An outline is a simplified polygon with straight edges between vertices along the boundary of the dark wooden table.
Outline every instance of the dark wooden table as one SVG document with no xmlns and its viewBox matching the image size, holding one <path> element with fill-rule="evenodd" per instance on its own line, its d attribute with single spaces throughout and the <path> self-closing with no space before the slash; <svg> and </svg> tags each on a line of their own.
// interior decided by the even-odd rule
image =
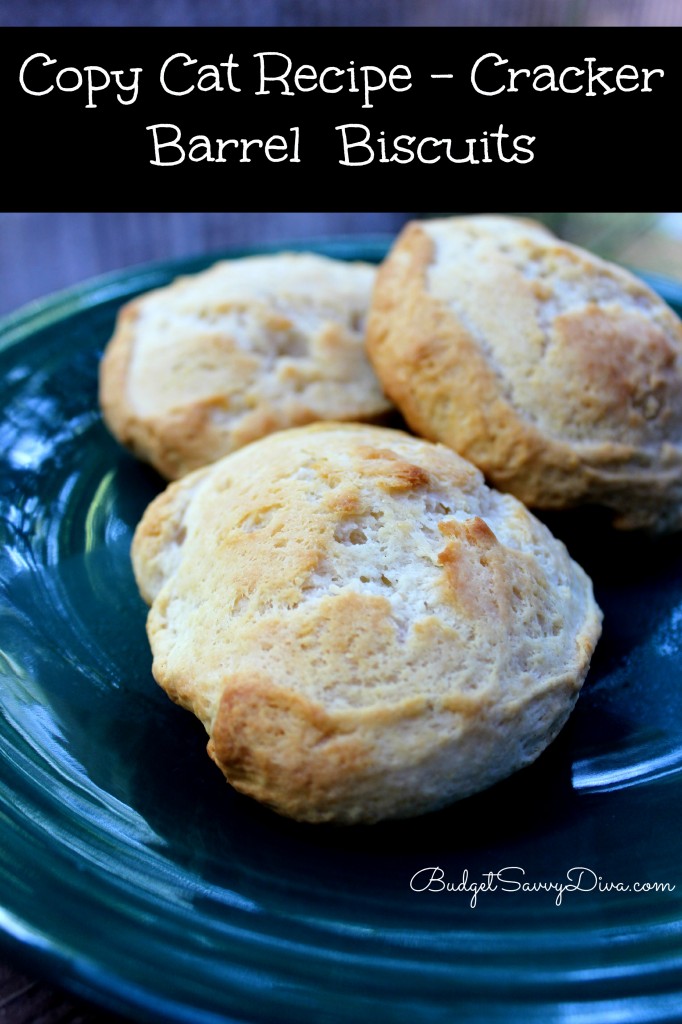
<svg viewBox="0 0 682 1024">
<path fill-rule="evenodd" d="M 449 25 L 461 26 L 478 25 L 537 25 L 544 26 L 600 25 L 627 26 L 648 25 L 675 26 L 682 22 L 679 0 L 561 0 L 448 0 L 345 0 L 344 4 L 335 0 L 145 0 L 144 4 L 136 0 L 71 0 L 66 4 L 59 0 L 4 0 L 0 6 L 0 25 L 143 25 L 164 26 L 187 25 L 207 26 L 310 25 L 334 26 Z"/>
<path fill-rule="evenodd" d="M 39 980 L 15 969 L 7 963 L 0 963 L 0 1024 L 124 1024 L 129 1018 L 108 1013 L 86 1001 L 77 999 L 59 988 L 50 986 Z"/>
</svg>

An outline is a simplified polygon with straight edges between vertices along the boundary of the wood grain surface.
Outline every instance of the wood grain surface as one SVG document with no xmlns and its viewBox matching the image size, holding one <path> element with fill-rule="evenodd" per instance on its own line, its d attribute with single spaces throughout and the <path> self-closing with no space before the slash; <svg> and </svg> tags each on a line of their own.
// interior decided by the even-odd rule
<svg viewBox="0 0 682 1024">
<path fill-rule="evenodd" d="M 0 5 L 0 25 L 136 25 L 169 26 L 179 25 L 214 26 L 302 25 L 317 26 L 483 25 L 494 26 L 651 25 L 670 26 L 682 24 L 682 6 L 678 0 L 343 0 L 174 0 L 99 0 L 95 3 L 84 0 L 29 0 L 14 2 L 4 0 Z"/>
<path fill-rule="evenodd" d="M 47 985 L 42 981 L 18 971 L 5 963 L 0 963 L 0 1024 L 123 1024 L 131 1019 L 109 1013 L 85 1001 L 74 998 L 59 988 Z"/>
</svg>

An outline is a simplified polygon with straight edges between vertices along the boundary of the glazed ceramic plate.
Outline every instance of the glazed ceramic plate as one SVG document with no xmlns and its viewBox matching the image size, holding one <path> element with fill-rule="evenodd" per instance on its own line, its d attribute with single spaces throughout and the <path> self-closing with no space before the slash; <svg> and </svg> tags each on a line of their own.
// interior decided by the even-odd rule
<svg viewBox="0 0 682 1024">
<path fill-rule="evenodd" d="M 682 988 L 682 536 L 653 542 L 615 534 L 590 512 L 552 517 L 551 525 L 592 575 L 606 627 L 576 711 L 561 736 L 534 765 L 487 792 L 422 819 L 370 828 L 337 829 L 289 823 L 232 791 L 206 755 L 203 727 L 166 698 L 151 679 L 144 607 L 136 592 L 128 554 L 133 529 L 162 480 L 127 454 L 107 434 L 97 409 L 97 367 L 119 305 L 130 297 L 203 265 L 197 261 L 134 269 L 35 304 L 3 323 L 0 353 L 0 922 L 5 943 L 27 966 L 111 1007 L 145 1020 L 200 1022 L 343 1022 L 562 1021 L 656 1021 L 678 1019 Z M 317 245 L 320 252 L 378 260 L 385 244 L 342 240 Z M 654 286 L 682 313 L 682 288 L 659 280 Z"/>
</svg>

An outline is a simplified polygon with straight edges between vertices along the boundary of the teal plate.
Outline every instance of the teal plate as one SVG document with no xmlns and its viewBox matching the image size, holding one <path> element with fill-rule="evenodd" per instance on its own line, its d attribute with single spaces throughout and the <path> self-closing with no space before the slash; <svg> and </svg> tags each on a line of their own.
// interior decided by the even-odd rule
<svg viewBox="0 0 682 1024">
<path fill-rule="evenodd" d="M 605 631 L 575 713 L 557 741 L 534 765 L 489 791 L 422 819 L 367 828 L 334 829 L 289 823 L 232 791 L 206 756 L 203 729 L 192 716 L 173 705 L 152 681 L 143 607 L 128 561 L 132 530 L 162 481 L 113 442 L 99 418 L 96 387 L 98 361 L 122 301 L 207 262 L 188 261 L 122 272 L 31 306 L 3 323 L 0 332 L 0 706 L 0 928 L 8 953 L 35 971 L 140 1020 L 216 1024 L 227 1021 L 314 1024 L 480 1021 L 620 1022 L 677 1020 L 682 1009 L 682 536 L 655 541 L 613 534 L 596 512 L 554 516 L 550 524 L 592 575 L 605 615 Z M 340 257 L 381 258 L 386 242 L 356 239 L 319 243 L 315 248 Z M 682 313 L 681 287 L 659 279 L 653 285 Z"/>
</svg>

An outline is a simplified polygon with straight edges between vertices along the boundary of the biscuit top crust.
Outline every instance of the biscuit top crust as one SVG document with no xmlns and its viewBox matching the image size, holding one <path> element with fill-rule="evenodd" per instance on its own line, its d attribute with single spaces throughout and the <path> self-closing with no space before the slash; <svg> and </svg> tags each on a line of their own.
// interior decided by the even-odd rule
<svg viewBox="0 0 682 1024">
<path fill-rule="evenodd" d="M 534 757 L 557 732 L 575 701 L 600 630 L 600 615 L 587 577 L 559 541 L 514 498 L 488 489 L 479 471 L 448 449 L 393 430 L 357 425 L 318 424 L 275 434 L 171 485 L 148 509 L 134 537 L 133 562 L 141 593 L 152 604 L 148 624 L 156 678 L 172 697 L 199 716 L 211 737 L 210 750 L 232 783 L 297 817 L 367 820 L 422 810 L 483 787 Z M 461 737 L 462 769 L 436 769 L 436 761 Z M 309 769 L 315 795 L 295 780 Z M 412 769 L 420 776 L 412 790 L 405 783 Z M 389 772 L 392 781 L 378 784 L 376 775 Z M 329 744 L 339 752 L 328 765 Z"/>
<path fill-rule="evenodd" d="M 176 478 L 272 431 L 321 419 L 370 420 L 383 416 L 390 409 L 368 360 L 364 343 L 365 323 L 376 269 L 368 264 L 350 263 L 308 253 L 284 253 L 221 261 L 202 273 L 177 279 L 173 284 L 146 294 L 123 307 L 102 364 L 100 395 L 105 419 L 114 434 L 168 478 Z"/>
<path fill-rule="evenodd" d="M 519 413 L 552 437 L 585 443 L 595 440 L 644 446 L 682 440 L 682 322 L 648 286 L 626 271 L 576 247 L 560 241 L 539 224 L 520 219 L 482 216 L 423 222 L 423 230 L 435 245 L 427 274 L 427 290 L 437 299 L 446 303 L 477 340 L 500 379 L 506 397 Z"/>
<path fill-rule="evenodd" d="M 379 270 L 368 323 L 367 342 L 369 355 L 387 393 L 416 434 L 445 443 L 478 466 L 494 486 L 514 494 L 532 508 L 563 508 L 587 502 L 613 509 L 615 526 L 664 532 L 682 528 L 682 321 L 652 290 L 629 273 L 555 237 L 541 225 L 521 219 L 484 215 L 413 222 L 405 227 Z"/>
</svg>

